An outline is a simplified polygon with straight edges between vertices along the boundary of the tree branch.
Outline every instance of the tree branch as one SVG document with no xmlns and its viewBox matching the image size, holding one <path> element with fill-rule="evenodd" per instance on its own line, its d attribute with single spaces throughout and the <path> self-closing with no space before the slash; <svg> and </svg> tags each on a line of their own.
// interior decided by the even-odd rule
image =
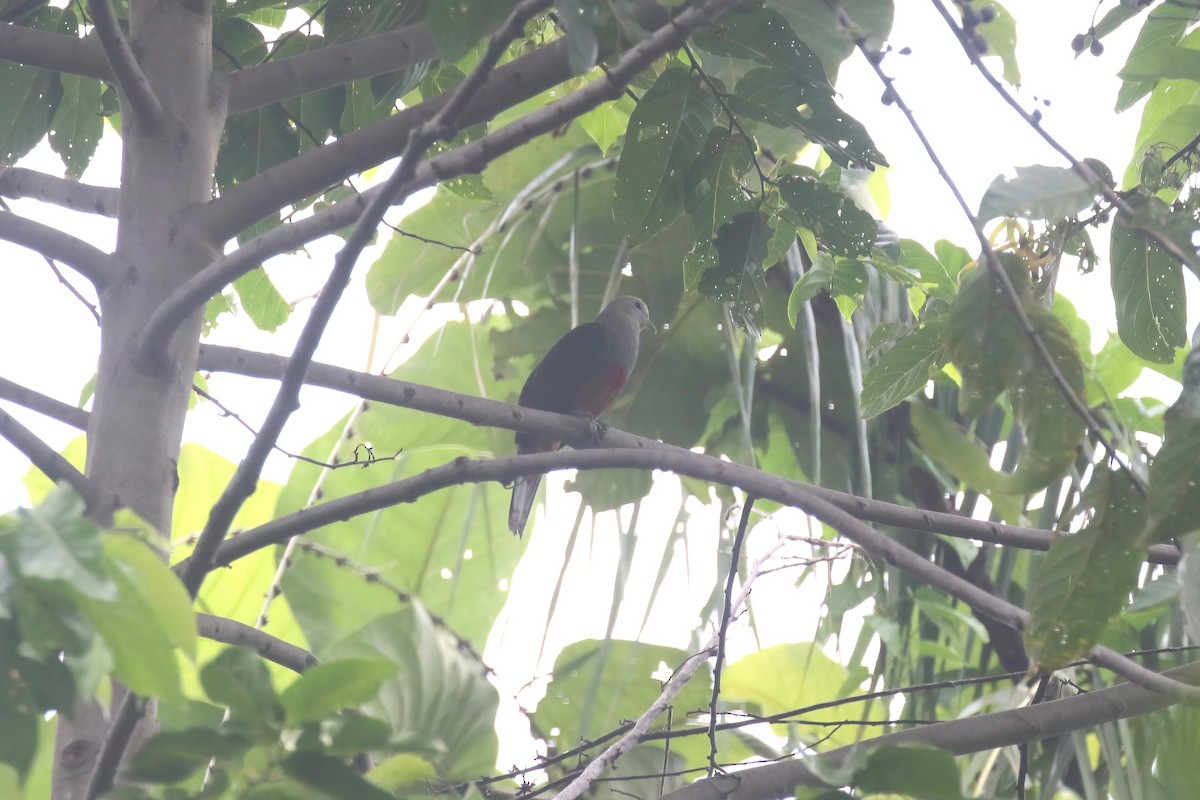
<svg viewBox="0 0 1200 800">
<path fill-rule="evenodd" d="M 0 212 L 0 238 L 20 245 L 67 265 L 88 279 L 98 288 L 104 285 L 115 276 L 115 265 L 113 257 L 84 241 L 52 227 L 9 212 Z"/>
<path fill-rule="evenodd" d="M 511 41 L 520 34 L 526 22 L 551 4 L 551 0 L 522 0 L 510 13 L 497 32 L 491 37 L 486 51 L 471 74 L 456 87 L 449 100 L 433 118 L 411 134 L 398 167 L 368 204 L 335 261 L 333 269 L 311 311 L 297 342 L 274 401 L 257 436 L 211 512 L 182 577 L 192 596 L 196 595 L 237 511 L 255 490 L 261 470 L 286 421 L 299 405 L 299 394 L 314 354 L 335 307 L 348 284 L 353 267 L 391 203 L 401 200 L 396 189 L 406 183 L 427 149 L 437 138 L 453 131 L 459 114 L 467 101 L 479 90 Z"/>
<path fill-rule="evenodd" d="M 414 166 L 410 179 L 394 190 L 379 186 L 292 225 L 277 227 L 201 271 L 167 298 L 149 319 L 142 333 L 141 358 L 155 361 L 178 324 L 204 305 L 212 295 L 237 277 L 255 268 L 263 259 L 339 229 L 355 221 L 382 191 L 390 194 L 393 202 L 425 187 L 465 173 L 481 171 L 490 161 L 568 122 L 608 100 L 617 99 L 632 79 L 666 52 L 681 45 L 693 31 L 717 18 L 738 0 L 715 0 L 705 5 L 686 9 L 629 51 L 602 78 L 480 139 Z"/>
<path fill-rule="evenodd" d="M 409 135 L 441 110 L 449 95 L 443 94 L 364 127 L 322 147 L 312 149 L 244 181 L 198 211 L 195 220 L 213 241 L 230 239 L 270 211 L 312 195 L 401 154 Z M 566 39 L 561 39 L 494 69 L 484 86 L 461 111 L 460 123 L 467 126 L 492 119 L 496 114 L 572 78 Z M 658 29 L 669 21 L 668 11 L 653 2 L 643 2 L 637 21 L 648 30 Z M 338 224 L 321 232 L 327 233 L 351 223 L 365 206 L 365 201 Z M 601 57 L 612 55 L 602 51 Z"/>
<path fill-rule="evenodd" d="M 1171 699 L 1130 682 L 1033 706 L 943 722 L 884 735 L 859 744 L 842 747 L 814 757 L 794 758 L 752 767 L 733 773 L 700 780 L 663 796 L 662 800 L 779 800 L 794 796 L 797 786 L 823 787 L 828 786 L 816 773 L 826 774 L 844 764 L 864 746 L 923 744 L 940 748 L 956 755 L 963 755 L 1055 737 L 1087 728 L 1160 710 L 1174 704 Z M 1177 683 L 1200 684 L 1200 662 L 1195 662 L 1157 675 Z M 821 767 L 812 768 L 818 759 Z"/>
<path fill-rule="evenodd" d="M 106 521 L 120 504 L 118 498 L 102 493 L 100 488 L 69 462 L 4 410 L 0 408 L 0 435 L 8 441 L 54 482 L 66 482 L 84 499 L 89 516 L 101 522 Z"/>
<path fill-rule="evenodd" d="M 266 659 L 301 674 L 319 662 L 311 652 L 273 636 L 251 626 L 226 618 L 197 612 L 196 617 L 199 634 L 205 638 L 232 645 L 249 647 Z"/>
<path fill-rule="evenodd" d="M 34 67 L 112 82 L 112 73 L 99 42 L 12 24 L 0 24 L 0 59 Z"/>
<path fill-rule="evenodd" d="M 0 376 L 0 399 L 8 400 L 81 430 L 86 430 L 89 413 L 84 410 L 16 383 Z"/>
<path fill-rule="evenodd" d="M 87 4 L 95 30 L 120 92 L 129 102 L 129 111 L 135 121 L 149 131 L 157 129 L 162 122 L 164 113 L 162 105 L 135 57 L 128 41 L 121 29 L 115 15 L 110 0 L 88 0 Z"/>
<path fill-rule="evenodd" d="M 396 70 L 436 58 L 437 52 L 427 23 L 421 23 L 339 43 L 239 70 L 223 76 L 228 88 L 230 114 L 257 109 L 283 100 Z"/>
<path fill-rule="evenodd" d="M 13 199 L 28 198 L 56 205 L 80 212 L 97 214 L 107 217 L 116 217 L 119 189 L 95 186 L 61 178 L 31 169 L 16 167 L 0 167 L 0 196 Z"/>
<path fill-rule="evenodd" d="M 532 433 L 583 448 L 589 444 L 588 426 L 579 420 L 423 385 L 314 362 L 305 378 L 308 384 L 336 390 L 365 399 L 457 419 L 479 426 L 498 427 Z M 1045 530 L 1005 525 L 948 513 L 918 509 L 861 497 L 818 486 L 808 486 L 809 491 L 864 521 L 931 533 L 1029 549 L 1048 550 L 1053 534 Z M 199 369 L 228 372 L 265 379 L 280 379 L 288 361 L 284 357 L 212 345 L 200 345 Z M 605 439 L 606 445 L 640 449 L 661 449 L 669 446 L 610 427 Z M 1172 565 L 1178 563 L 1179 551 L 1169 544 L 1150 547 L 1148 562 Z"/>
</svg>

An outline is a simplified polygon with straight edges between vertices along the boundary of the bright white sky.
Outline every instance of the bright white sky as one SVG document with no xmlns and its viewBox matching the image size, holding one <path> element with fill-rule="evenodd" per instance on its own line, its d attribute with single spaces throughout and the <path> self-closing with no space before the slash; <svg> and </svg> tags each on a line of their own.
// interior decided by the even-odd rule
<svg viewBox="0 0 1200 800">
<path fill-rule="evenodd" d="M 1063 162 L 983 84 L 929 3 L 901 2 L 891 42 L 894 48 L 912 47 L 911 56 L 890 55 L 884 63 L 970 203 L 976 204 L 992 178 L 1019 165 Z M 1122 65 L 1137 26 L 1107 39 L 1104 56 L 1075 58 L 1068 43 L 1091 24 L 1096 3 L 1011 0 L 1006 4 L 1018 21 L 1019 59 L 1025 84 L 1018 95 L 1029 107 L 1042 98 L 1043 126 L 1079 157 L 1100 157 L 1120 176 L 1130 156 L 1141 110 L 1116 117 L 1110 112 L 1119 82 L 1113 77 Z M 63 290 L 42 260 L 28 251 L 0 242 L 9 290 L 0 294 L 0 375 L 72 403 L 94 371 L 98 336 L 92 315 Z M 862 120 L 892 164 L 889 225 L 902 235 L 929 244 L 946 237 L 974 251 L 973 235 L 898 110 L 878 102 L 883 89 L 869 68 L 856 57 L 844 64 L 839 85 L 846 109 Z M 367 343 L 373 316 L 363 297 L 361 278 L 373 257 L 369 251 L 317 357 L 351 368 L 378 367 L 393 349 L 407 323 L 406 312 L 382 323 L 380 357 L 368 365 Z M 489 645 L 489 659 L 505 641 L 528 641 L 543 630 L 549 585 L 524 571 L 514 578 L 514 587 L 529 587 L 522 602 L 511 601 L 505 623 Z M 338 242 L 321 241 L 305 255 L 275 259 L 268 267 L 288 298 L 309 297 L 319 285 Z M 346 412 L 353 402 L 331 392 L 311 390 L 284 435 L 282 445 L 297 451 Z M 1114 328 L 1106 268 L 1083 277 L 1065 268 L 1062 287 L 1097 333 Z M 612 588 L 568 580 L 576 593 L 559 601 L 573 610 L 570 631 L 551 632 L 550 658 L 563 641 L 604 634 L 609 604 L 595 602 L 591 593 Z M 236 460 L 250 439 L 242 429 L 209 409 L 189 418 L 187 437 Z M 51 207 L 18 200 L 10 204 L 16 212 L 66 229 L 105 249 L 113 245 L 112 225 Z M 256 425 L 270 400 L 262 382 L 215 375 L 209 389 Z M 295 318 L 278 337 L 260 334 L 246 320 L 223 320 L 214 341 L 286 354 L 301 321 Z M 9 508 L 24 500 L 20 482 L 29 465 L 0 441 L 0 508 Z M 84 179 L 91 184 L 117 185 L 119 141 L 109 135 Z M 758 630 L 762 644 L 810 639 L 813 621 L 790 616 Z M 5 407 L 57 448 L 65 444 L 76 432 L 6 403 Z M 511 676 L 514 694 L 526 678 L 547 668 L 527 646 L 503 672 Z M 794 574 L 780 574 L 778 583 L 762 583 L 754 598 L 768 607 L 775 591 L 783 604 L 795 604 Z M 528 561 L 523 571 L 562 562 L 562 537 L 534 535 L 533 546 L 543 551 L 539 561 Z M 686 647 L 679 632 L 692 623 L 678 619 L 653 621 L 645 634 L 652 640 Z M 61 175 L 58 159 L 43 145 L 21 165 Z M 612 565 L 617 554 L 602 526 L 593 545 L 597 561 Z M 647 594 L 654 577 L 627 580 L 627 599 L 636 610 L 635 591 Z M 640 613 L 622 616 L 616 635 L 633 637 L 642 621 Z M 284 480 L 289 466 L 282 458 L 269 465 L 267 478 Z M 556 514 L 573 516 L 574 498 L 552 498 Z M 719 526 L 715 509 L 708 510 L 700 527 L 716 535 Z M 670 483 L 659 486 L 673 519 L 676 491 Z M 641 527 L 665 534 L 671 522 L 650 523 Z M 692 574 L 703 585 L 710 576 Z"/>
</svg>

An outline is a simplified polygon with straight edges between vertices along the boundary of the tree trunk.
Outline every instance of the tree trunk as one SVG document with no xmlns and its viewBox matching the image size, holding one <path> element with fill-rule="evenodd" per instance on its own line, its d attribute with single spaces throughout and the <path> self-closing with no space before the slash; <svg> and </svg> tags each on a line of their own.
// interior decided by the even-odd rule
<svg viewBox="0 0 1200 800">
<path fill-rule="evenodd" d="M 161 365 L 150 372 L 139 365 L 135 350 L 138 334 L 152 310 L 190 275 L 219 255 L 219 244 L 198 240 L 187 222 L 190 209 L 211 199 L 215 163 L 225 116 L 224 96 L 215 96 L 212 67 L 212 12 L 209 0 L 130 0 L 130 43 L 164 110 L 161 126 L 144 125 L 122 95 L 123 157 L 116 257 L 122 266 L 117 280 L 100 288 L 101 346 L 93 408 L 88 427 L 87 476 L 164 534 L 164 546 L 169 533 L 183 423 L 196 362 L 201 320 L 199 313 L 183 325 Z M 84 798 L 90 773 L 108 728 L 108 716 L 94 705 L 58 722 L 53 797 L 57 800 Z M 135 741 L 153 729 L 154 721 L 146 718 Z"/>
</svg>

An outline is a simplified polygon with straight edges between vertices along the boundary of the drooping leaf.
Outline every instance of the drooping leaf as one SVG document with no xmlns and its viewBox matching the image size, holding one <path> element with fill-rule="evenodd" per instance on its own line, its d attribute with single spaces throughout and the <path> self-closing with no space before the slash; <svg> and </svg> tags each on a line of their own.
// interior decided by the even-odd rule
<svg viewBox="0 0 1200 800">
<path fill-rule="evenodd" d="M 1200 527 L 1200 350 L 1193 349 L 1185 363 L 1183 378 L 1183 389 L 1178 399 L 1165 414 L 1163 443 L 1150 467 L 1150 490 L 1146 528 L 1142 537 L 1142 544 L 1165 541 L 1190 533 Z"/>
<path fill-rule="evenodd" d="M 429 0 L 427 18 L 436 45 L 444 61 L 454 62 L 466 56 L 488 29 L 502 21 L 512 8 L 512 0 L 498 0 L 482 3 L 453 0 Z"/>
<path fill-rule="evenodd" d="M 1089 485 L 1086 502 L 1095 509 L 1091 521 L 1078 533 L 1056 536 L 1032 581 L 1027 607 L 1030 613 L 1030 622 L 1023 635 L 1031 661 L 1038 670 L 1055 670 L 1086 654 L 1096 642 L 1107 625 L 1121 611 L 1136 583 L 1144 554 L 1135 544 L 1145 521 L 1144 500 L 1127 476 L 1117 471 L 1097 473 Z"/>
<path fill-rule="evenodd" d="M 836 9 L 823 3 L 811 3 L 804 0 L 769 0 L 768 5 L 778 11 L 790 24 L 793 31 L 820 57 L 831 80 L 836 77 L 840 65 L 855 50 L 855 38 L 862 36 L 869 44 L 882 44 L 891 30 L 894 13 L 894 3 L 890 0 L 843 0 Z M 839 10 L 855 22 L 855 30 L 849 30 L 839 15 Z"/>
<path fill-rule="evenodd" d="M 1118 214 L 1112 229 L 1111 246 L 1111 285 L 1116 308 L 1118 331 L 1123 342 L 1137 355 L 1151 361 L 1166 363 L 1174 358 L 1175 349 L 1186 344 L 1186 305 L 1181 265 L 1142 230 L 1136 227 L 1137 220 L 1126 219 L 1124 214 Z M 1150 213 L 1168 213 L 1158 198 L 1146 198 L 1135 206 Z"/>
<path fill-rule="evenodd" d="M 259 330 L 274 332 L 289 318 L 292 308 L 279 292 L 264 270 L 260 267 L 245 274 L 234 281 L 234 288 L 237 293 L 240 305 Z"/>
<path fill-rule="evenodd" d="M 745 11 L 734 11 L 723 16 L 714 23 L 698 32 L 695 38 L 698 46 L 712 53 L 724 56 L 752 60 L 782 72 L 792 81 L 820 91 L 831 97 L 833 89 L 818 57 L 807 44 L 800 40 L 784 17 L 771 8 L 752 8 Z"/>
<path fill-rule="evenodd" d="M 1003 66 L 1002 76 L 1006 82 L 1018 88 L 1021 83 L 1021 75 L 1016 56 L 1017 32 L 1016 21 L 1009 11 L 999 3 L 992 0 L 986 5 L 994 15 L 991 21 L 980 24 L 975 30 L 983 37 L 989 47 L 985 56 L 996 56 L 1000 58 Z"/>
<path fill-rule="evenodd" d="M 495 763 L 498 745 L 494 723 L 499 700 L 496 690 L 489 682 L 478 657 L 467 654 L 449 634 L 434 622 L 417 602 L 402 611 L 380 617 L 321 652 L 326 660 L 358 659 L 385 660 L 399 668 L 394 678 L 385 679 L 376 698 L 365 705 L 365 712 L 390 724 L 404 750 L 415 753 L 432 763 L 443 780 L 461 780 L 487 773 Z"/>
<path fill-rule="evenodd" d="M 683 68 L 673 68 L 663 72 L 642 98 L 630 118 L 623 151 L 617 172 L 613 207 L 619 229 L 633 242 L 642 242 L 669 225 L 683 212 L 687 176 L 702 147 L 714 120 L 716 103 L 700 81 Z"/>
<path fill-rule="evenodd" d="M 1093 186 L 1070 167 L 1054 167 L 1042 165 L 1015 168 L 1016 177 L 1011 180 L 1003 176 L 995 178 L 981 200 L 978 217 L 981 222 L 1000 217 L 1022 217 L 1055 221 L 1073 216 L 1090 205 L 1100 188 Z M 1084 159 L 1085 163 L 1102 179 L 1111 184 L 1111 171 L 1101 162 L 1095 159 Z"/>
<path fill-rule="evenodd" d="M 194 728 L 182 731 L 162 731 L 149 740 L 131 759 L 125 773 L 132 779 L 156 783 L 171 783 L 184 780 L 206 765 L 214 758 L 233 758 L 244 752 L 250 745 L 250 739 L 235 733 L 227 733 L 208 728 Z"/>
<path fill-rule="evenodd" d="M 852 782 L 857 789 L 866 794 L 879 793 L 918 797 L 928 800 L 966 800 L 960 789 L 961 777 L 953 756 L 950 752 L 932 747 L 905 745 L 898 746 L 886 745 L 871 750 L 864 764 L 854 771 Z"/>
<path fill-rule="evenodd" d="M 397 666 L 390 661 L 383 659 L 351 658 L 318 664 L 307 671 L 281 694 L 280 699 L 288 723 L 293 724 L 315 721 L 329 717 L 344 709 L 356 707 L 372 699 L 377 693 L 382 683 L 396 674 Z"/>
<path fill-rule="evenodd" d="M 947 360 L 945 340 L 947 321 L 943 314 L 923 321 L 900 336 L 866 373 L 861 394 L 861 413 L 865 419 L 870 419 L 897 405 L 923 388 L 942 368 Z"/>
<path fill-rule="evenodd" d="M 97 79 L 63 73 L 61 77 L 63 89 L 63 95 L 52 121 L 49 139 L 51 147 L 62 158 L 68 176 L 74 179 L 80 179 L 90 163 L 103 132 L 103 120 L 101 104 L 101 83 Z"/>
<path fill-rule="evenodd" d="M 964 416 L 973 417 L 984 412 L 1008 386 L 1024 363 L 1027 340 L 1010 302 L 999 281 L 986 266 L 981 265 L 967 278 L 949 311 L 946 336 L 949 357 L 962 375 L 963 385 L 959 397 L 959 409 Z M 1029 279 L 1020 260 L 1013 257 L 1001 257 L 1002 262 L 1020 296 L 1024 299 L 1029 296 Z"/>
<path fill-rule="evenodd" d="M 248 648 L 232 647 L 221 652 L 219 656 L 204 666 L 200 673 L 200 680 L 210 700 L 231 710 L 237 723 L 267 736 L 273 736 L 282 720 L 283 713 L 266 667 L 258 654 Z"/>
<path fill-rule="evenodd" d="M 698 241 L 711 240 L 721 228 L 740 214 L 753 210 L 756 204 L 743 183 L 743 178 L 752 167 L 754 157 L 746 140 L 723 128 L 715 128 L 711 132 L 701 154 L 696 160 L 687 176 L 685 205 Z"/>
<path fill-rule="evenodd" d="M 715 244 L 718 260 L 717 266 L 700 275 L 699 291 L 710 299 L 731 304 L 732 317 L 751 337 L 756 338 L 761 334 L 764 313 L 763 304 L 766 287 L 763 265 L 769 233 L 764 215 L 746 211 L 724 225 L 718 230 Z"/>
<path fill-rule="evenodd" d="M 874 244 L 878 226 L 871 216 L 859 208 L 845 195 L 812 178 L 789 176 L 780 180 L 778 184 L 782 197 L 800 218 L 802 224 L 814 231 L 819 244 L 834 254 L 853 258 L 868 254 Z"/>
</svg>

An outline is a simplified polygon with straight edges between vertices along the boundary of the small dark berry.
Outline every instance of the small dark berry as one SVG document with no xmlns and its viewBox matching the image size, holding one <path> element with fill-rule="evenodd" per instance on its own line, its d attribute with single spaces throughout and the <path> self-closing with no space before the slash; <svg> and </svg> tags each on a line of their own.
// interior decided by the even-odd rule
<svg viewBox="0 0 1200 800">
<path fill-rule="evenodd" d="M 980 19 L 974 10 L 969 7 L 964 7 L 962 10 L 962 24 L 964 28 L 973 28 L 979 23 Z"/>
<path fill-rule="evenodd" d="M 981 35 L 974 35 L 971 40 L 971 44 L 978 53 L 983 54 L 988 53 L 988 44 L 985 38 Z"/>
<path fill-rule="evenodd" d="M 880 102 L 885 105 L 889 105 L 893 104 L 896 98 L 894 90 L 889 86 L 884 91 L 880 98 Z"/>
<path fill-rule="evenodd" d="M 996 19 L 997 13 L 993 7 L 982 8 L 979 13 L 981 21 L 984 23 L 989 23 Z"/>
<path fill-rule="evenodd" d="M 870 63 L 877 64 L 881 63 L 884 57 L 884 52 L 881 50 L 867 50 L 865 54 Z"/>
<path fill-rule="evenodd" d="M 1098 57 L 1104 53 L 1104 45 L 1097 39 L 1094 38 L 1090 46 L 1090 53 L 1094 56 Z"/>
<path fill-rule="evenodd" d="M 902 55 L 906 56 L 912 54 L 912 47 L 906 46 L 901 48 L 898 52 Z"/>
<path fill-rule="evenodd" d="M 1072 39 L 1071 46 L 1072 50 L 1076 53 L 1081 53 L 1087 46 L 1087 37 L 1083 34 L 1078 34 Z"/>
</svg>

